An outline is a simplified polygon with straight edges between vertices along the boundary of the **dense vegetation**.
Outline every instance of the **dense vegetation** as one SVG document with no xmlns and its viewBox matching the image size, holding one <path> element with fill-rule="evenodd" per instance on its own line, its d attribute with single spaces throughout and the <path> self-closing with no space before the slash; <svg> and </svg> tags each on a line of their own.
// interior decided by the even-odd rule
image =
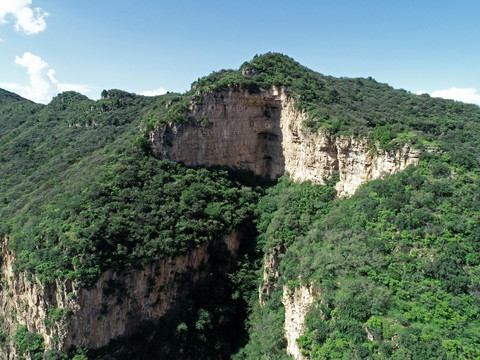
<svg viewBox="0 0 480 360">
<path fill-rule="evenodd" d="M 54 279 L 77 279 L 89 287 L 106 268 L 121 270 L 135 268 L 160 257 L 184 253 L 204 242 L 211 242 L 239 225 L 249 229 L 249 242 L 229 271 L 214 271 L 182 302 L 182 311 L 166 320 L 162 331 L 146 326 L 145 332 L 89 355 L 96 357 L 115 352 L 128 359 L 131 353 L 122 353 L 124 343 L 149 356 L 159 356 L 158 344 L 167 344 L 170 358 L 226 358 L 233 352 L 236 359 L 287 359 L 283 334 L 284 309 L 281 300 L 284 286 L 291 290 L 303 286 L 312 287 L 319 298 L 306 319 L 306 333 L 297 340 L 304 354 L 314 359 L 480 359 L 480 177 L 480 109 L 476 106 L 411 94 L 368 79 L 338 79 L 313 72 L 286 56 L 268 53 L 243 64 L 239 70 L 223 70 L 196 81 L 189 92 L 150 98 L 115 90 L 103 91 L 101 100 L 93 101 L 73 91 L 60 94 L 47 106 L 36 104 L 0 89 L 0 232 L 17 256 L 16 268 L 47 284 Z M 326 185 L 296 184 L 283 177 L 268 188 L 250 176 L 223 169 L 189 168 L 157 158 L 145 133 L 162 123 L 204 121 L 190 117 L 189 102 L 202 100 L 202 93 L 220 91 L 260 91 L 280 85 L 310 116 L 304 125 L 314 131 L 368 137 L 371 145 L 386 150 L 408 142 L 424 150 L 421 165 L 364 185 L 350 199 L 335 199 L 335 177 L 326 180 Z M 269 298 L 261 307 L 258 301 L 258 287 L 263 281 L 261 258 L 273 248 L 282 249 L 279 277 Z M 20 354 L 40 359 L 45 348 L 38 335 L 20 326 L 15 334 L 0 333 L 1 343 L 12 337 Z M 72 350 L 71 357 L 86 358 L 84 349 Z M 47 358 L 60 359 L 65 356 L 50 350 Z M 224 257 L 221 250 L 213 260 L 220 265 Z"/>
<path fill-rule="evenodd" d="M 192 247 L 217 238 L 251 216 L 256 195 L 249 187 L 243 186 L 225 171 L 212 171 L 205 169 L 191 169 L 150 156 L 150 144 L 136 128 L 141 121 L 143 113 L 150 113 L 152 100 L 114 91 L 115 96 L 103 99 L 95 103 L 75 93 L 62 94 L 45 108 L 26 102 L 33 114 L 2 135 L 2 185 L 1 234 L 10 237 L 10 246 L 18 256 L 17 267 L 30 273 L 46 283 L 57 278 L 81 279 L 87 285 L 107 268 L 123 269 L 127 266 L 138 266 L 159 256 L 184 253 Z M 4 109 L 4 113 L 18 114 L 14 110 Z M 11 122 L 20 121 L 13 115 Z M 98 113 L 97 108 L 108 109 Z M 91 119 L 88 112 L 95 112 Z"/>
<path fill-rule="evenodd" d="M 300 285 L 313 287 L 318 295 L 318 302 L 306 318 L 307 333 L 297 340 L 304 353 L 314 359 L 348 359 L 352 358 L 393 359 L 474 359 L 480 357 L 480 300 L 479 285 L 480 263 L 480 169 L 467 170 L 463 167 L 452 167 L 447 156 L 427 156 L 419 167 L 410 167 L 405 171 L 382 180 L 373 181 L 361 187 L 352 198 L 325 202 L 325 197 L 308 194 L 329 192 L 323 186 L 307 185 L 312 188 L 306 192 L 302 187 L 308 186 L 289 183 L 287 192 L 283 182 L 268 192 L 260 202 L 259 209 L 262 213 L 258 227 L 263 230 L 265 249 L 282 243 L 286 245 L 276 289 L 265 308 L 257 307 L 252 318 L 251 341 L 238 358 L 258 358 L 265 354 L 278 354 L 277 358 L 281 358 L 284 345 L 282 338 L 283 306 L 280 302 L 283 284 L 292 290 Z M 295 204 L 304 204 L 303 208 L 316 210 L 295 213 Z M 295 231 L 293 242 L 290 236 L 292 225 Z M 293 206 L 279 206 L 287 202 Z"/>
</svg>

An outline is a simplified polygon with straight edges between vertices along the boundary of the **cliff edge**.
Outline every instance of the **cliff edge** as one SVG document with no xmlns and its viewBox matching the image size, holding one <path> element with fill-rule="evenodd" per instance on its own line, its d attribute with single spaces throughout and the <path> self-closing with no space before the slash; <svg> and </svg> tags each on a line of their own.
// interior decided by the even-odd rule
<svg viewBox="0 0 480 360">
<path fill-rule="evenodd" d="M 402 170 L 410 164 L 418 164 L 419 151 L 407 145 L 400 149 L 385 151 L 369 147 L 368 139 L 357 138 L 342 136 L 334 137 L 324 132 L 313 132 L 303 124 L 308 117 L 305 111 L 299 110 L 294 100 L 288 96 L 282 87 L 271 87 L 271 89 L 250 95 L 247 91 L 233 91 L 217 93 L 206 93 L 201 96 L 201 101 L 195 99 L 191 104 L 192 116 L 200 121 L 183 124 L 164 124 L 149 134 L 156 153 L 167 159 L 183 163 L 188 166 L 229 166 L 273 179 L 287 172 L 293 181 L 321 183 L 338 171 L 339 177 L 336 187 L 339 196 L 351 196 L 362 183 Z"/>
</svg>

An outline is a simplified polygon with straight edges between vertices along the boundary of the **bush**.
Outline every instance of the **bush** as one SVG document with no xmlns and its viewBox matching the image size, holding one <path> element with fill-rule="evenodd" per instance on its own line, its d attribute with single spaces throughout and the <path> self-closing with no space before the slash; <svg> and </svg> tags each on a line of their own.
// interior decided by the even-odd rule
<svg viewBox="0 0 480 360">
<path fill-rule="evenodd" d="M 32 360 L 39 360 L 43 359 L 43 354 L 45 347 L 42 335 L 33 332 L 29 332 L 24 324 L 18 327 L 13 336 L 15 347 L 19 354 L 24 355 L 30 356 Z"/>
</svg>

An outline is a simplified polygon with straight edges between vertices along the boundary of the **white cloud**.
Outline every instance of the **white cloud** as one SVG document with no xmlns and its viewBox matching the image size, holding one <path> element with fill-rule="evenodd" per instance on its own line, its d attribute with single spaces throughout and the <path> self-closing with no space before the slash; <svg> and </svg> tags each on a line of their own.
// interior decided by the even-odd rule
<svg viewBox="0 0 480 360">
<path fill-rule="evenodd" d="M 0 39 L 0 43 L 3 43 L 4 41 L 1 37 Z"/>
<path fill-rule="evenodd" d="M 82 85 L 69 84 L 59 83 L 55 77 L 55 71 L 49 67 L 47 63 L 39 57 L 29 52 L 25 52 L 22 57 L 16 56 L 15 61 L 16 64 L 26 68 L 30 83 L 28 86 L 24 86 L 13 83 L 0 83 L 0 87 L 16 92 L 20 95 L 35 102 L 44 103 L 50 102 L 52 98 L 60 92 L 71 90 L 85 93 L 91 90 L 88 86 Z"/>
<path fill-rule="evenodd" d="M 58 86 L 58 92 L 73 91 L 75 91 L 83 94 L 92 91 L 91 87 L 87 85 L 78 84 L 58 83 L 57 88 Z"/>
<path fill-rule="evenodd" d="M 14 83 L 0 83 L 0 88 L 6 89 L 13 92 L 18 93 L 19 93 L 23 91 L 24 87 L 18 84 Z"/>
<path fill-rule="evenodd" d="M 451 99 L 467 103 L 471 103 L 475 104 L 480 105 L 480 94 L 473 88 L 457 88 L 453 87 L 447 90 L 437 90 L 431 93 L 431 97 L 439 97 L 447 99 Z"/>
<path fill-rule="evenodd" d="M 152 91 L 144 91 L 140 93 L 140 95 L 149 96 L 154 96 L 163 95 L 167 93 L 167 91 L 165 88 L 161 87 L 157 89 Z"/>
<path fill-rule="evenodd" d="M 416 92 L 416 95 L 420 95 L 427 94 L 427 91 L 425 90 L 420 90 Z"/>
<path fill-rule="evenodd" d="M 55 72 L 53 69 L 49 69 L 48 64 L 39 57 L 27 51 L 21 58 L 17 56 L 15 59 L 15 63 L 23 67 L 27 68 L 27 73 L 30 79 L 30 85 L 25 87 L 20 94 L 21 95 L 36 102 L 46 103 L 50 101 L 52 97 L 58 93 L 58 81 L 54 78 Z"/>
<path fill-rule="evenodd" d="M 24 32 L 25 34 L 30 35 L 38 33 L 46 29 L 46 23 L 45 19 L 49 14 L 40 8 L 31 8 L 32 0 L 0 0 L 0 25 L 8 23 L 7 16 L 12 15 L 16 21 L 14 25 L 15 30 Z"/>
</svg>

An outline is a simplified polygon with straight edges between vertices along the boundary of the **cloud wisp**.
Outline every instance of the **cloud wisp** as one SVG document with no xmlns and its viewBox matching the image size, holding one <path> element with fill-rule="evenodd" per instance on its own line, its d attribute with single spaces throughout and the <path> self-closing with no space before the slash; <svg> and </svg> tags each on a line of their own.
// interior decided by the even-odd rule
<svg viewBox="0 0 480 360">
<path fill-rule="evenodd" d="M 149 96 L 154 96 L 163 95 L 167 93 L 167 91 L 165 88 L 161 87 L 155 90 L 149 91 L 149 90 L 141 92 L 140 95 Z"/>
<path fill-rule="evenodd" d="M 15 20 L 14 27 L 16 31 L 23 32 L 28 35 L 36 34 L 46 29 L 46 23 L 45 19 L 49 14 L 40 8 L 31 8 L 32 0 L 2 0 L 0 3 L 0 25 L 8 23 L 7 17 L 12 16 Z"/>
<path fill-rule="evenodd" d="M 0 83 L 0 87 L 19 93 L 22 96 L 33 101 L 46 104 L 55 96 L 60 92 L 71 90 L 84 93 L 92 90 L 87 86 L 83 85 L 67 84 L 59 83 L 55 77 L 55 71 L 49 67 L 47 63 L 38 56 L 26 51 L 22 57 L 15 56 L 15 64 L 25 67 L 29 76 L 29 85 L 25 86 L 13 83 Z"/>
<path fill-rule="evenodd" d="M 475 88 L 459 88 L 453 87 L 446 90 L 437 90 L 429 94 L 433 97 L 438 97 L 460 101 L 467 103 L 471 103 L 475 104 L 480 105 L 480 95 Z"/>
<path fill-rule="evenodd" d="M 444 90 L 436 90 L 429 94 L 432 97 L 436 97 L 464 102 L 464 103 L 468 103 L 475 104 L 480 106 L 480 95 L 475 88 L 459 88 L 454 87 Z M 415 93 L 418 95 L 427 94 L 428 91 L 422 90 Z"/>
</svg>

